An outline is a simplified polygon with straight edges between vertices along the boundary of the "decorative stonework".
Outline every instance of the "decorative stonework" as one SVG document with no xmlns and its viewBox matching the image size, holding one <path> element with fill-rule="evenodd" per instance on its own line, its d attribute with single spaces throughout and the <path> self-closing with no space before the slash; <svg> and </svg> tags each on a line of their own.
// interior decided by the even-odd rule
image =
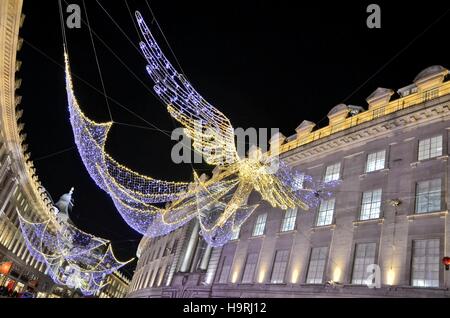
<svg viewBox="0 0 450 318">
<path fill-rule="evenodd" d="M 320 154 L 324 155 L 330 152 L 336 151 L 337 147 L 351 145 L 360 142 L 366 142 L 371 139 L 385 137 L 397 130 L 412 127 L 416 127 L 422 124 L 427 124 L 433 120 L 441 120 L 447 116 L 450 116 L 450 94 L 433 101 L 429 101 L 430 105 L 423 103 L 397 112 L 390 116 L 382 117 L 341 132 L 329 136 L 312 143 L 304 145 L 280 155 L 289 165 L 296 165 L 312 156 L 316 156 Z"/>
</svg>

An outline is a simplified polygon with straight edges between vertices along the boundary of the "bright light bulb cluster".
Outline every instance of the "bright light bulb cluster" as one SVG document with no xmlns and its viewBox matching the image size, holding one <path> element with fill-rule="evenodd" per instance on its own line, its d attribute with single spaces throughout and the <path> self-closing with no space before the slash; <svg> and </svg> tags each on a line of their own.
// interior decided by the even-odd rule
<svg viewBox="0 0 450 318">
<path fill-rule="evenodd" d="M 112 122 L 98 123 L 91 120 L 81 111 L 74 93 L 68 55 L 65 54 L 67 90 L 70 118 L 76 143 L 83 162 L 90 175 L 99 187 L 109 194 L 122 217 L 134 229 L 145 236 L 154 237 L 167 234 L 194 218 L 198 218 L 201 226 L 201 233 L 207 242 L 214 246 L 221 246 L 231 239 L 233 233 L 252 213 L 258 207 L 257 203 L 248 205 L 250 195 L 255 191 L 274 207 L 285 209 L 299 207 L 306 210 L 331 194 L 331 189 L 335 184 L 313 182 L 312 178 L 293 171 L 281 161 L 264 154 L 259 153 L 242 159 L 238 157 L 234 139 L 234 130 L 228 118 L 204 99 L 192 86 L 182 74 L 178 73 L 162 52 L 140 13 L 136 12 L 137 23 L 146 42 L 141 42 L 140 46 L 148 63 L 147 72 L 155 84 L 154 89 L 157 95 L 166 106 L 170 115 L 185 127 L 186 133 L 193 141 L 193 148 L 201 154 L 207 163 L 221 167 L 220 172 L 216 173 L 209 179 L 194 174 L 194 182 L 168 182 L 141 175 L 120 164 L 105 152 L 105 145 Z"/>
<path fill-rule="evenodd" d="M 94 236 L 84 232 L 62 219 L 54 216 L 48 213 L 48 219 L 38 222 L 31 222 L 24 217 L 18 210 L 21 231 L 25 239 L 26 245 L 31 255 L 37 260 L 45 264 L 48 270 L 48 274 L 57 284 L 79 289 L 85 295 L 93 295 L 106 285 L 105 280 L 106 276 L 116 271 L 120 268 L 128 263 L 117 260 L 108 241 Z"/>
</svg>

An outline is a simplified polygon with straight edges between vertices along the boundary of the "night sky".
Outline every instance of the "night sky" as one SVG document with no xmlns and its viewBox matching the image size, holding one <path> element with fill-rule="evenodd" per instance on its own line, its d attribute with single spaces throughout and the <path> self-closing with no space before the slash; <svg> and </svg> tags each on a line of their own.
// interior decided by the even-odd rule
<svg viewBox="0 0 450 318">
<path fill-rule="evenodd" d="M 381 29 L 367 29 L 366 22 L 368 1 L 335 1 L 333 5 L 318 1 L 300 1 L 294 6 L 292 1 L 166 1 L 150 1 L 153 12 L 189 80 L 206 99 L 229 117 L 234 127 L 279 128 L 285 136 L 295 134 L 295 128 L 305 119 L 327 126 L 326 113 L 338 103 L 366 106 L 365 98 L 378 87 L 398 89 L 411 83 L 414 77 L 425 67 L 437 64 L 450 68 L 450 55 L 448 49 L 450 23 L 449 4 L 429 1 L 419 6 L 410 1 L 396 4 L 376 1 L 381 7 Z M 111 240 L 117 256 L 123 260 L 134 257 L 140 238 L 121 218 L 108 195 L 96 186 L 87 173 L 75 147 L 68 114 L 63 66 L 63 51 L 58 4 L 56 0 L 36 1 L 24 0 L 25 23 L 20 35 L 26 40 L 18 58 L 24 62 L 18 76 L 24 80 L 18 94 L 23 96 L 22 104 L 27 141 L 41 181 L 56 201 L 74 185 L 75 206 L 70 217 L 83 230 Z M 132 115 L 113 101 L 109 101 L 114 121 L 123 123 L 113 126 L 106 148 L 115 159 L 140 173 L 167 180 L 191 180 L 192 168 L 189 164 L 175 165 L 169 156 L 174 142 L 170 140 L 170 132 L 176 125 L 160 102 L 149 92 L 153 84 L 145 71 L 146 64 L 140 53 L 120 31 L 95 0 L 86 0 L 87 10 L 92 29 L 142 82 L 138 81 L 99 40 L 94 37 L 107 95 L 145 120 Z M 73 73 L 102 92 L 101 84 L 87 25 L 83 24 L 81 29 L 66 30 Z M 108 121 L 109 117 L 104 96 L 80 80 L 75 79 L 75 92 L 85 113 L 95 120 Z M 137 47 L 139 42 L 137 34 L 124 0 L 107 1 L 101 0 L 101 4 Z M 176 67 L 175 61 L 144 0 L 128 0 L 132 12 L 139 9 L 167 56 Z M 135 264 L 131 264 L 122 271 L 130 277 Z M 84 21 L 86 17 L 82 1 L 69 0 L 82 6 Z M 148 122 L 164 131 L 152 130 Z"/>
</svg>

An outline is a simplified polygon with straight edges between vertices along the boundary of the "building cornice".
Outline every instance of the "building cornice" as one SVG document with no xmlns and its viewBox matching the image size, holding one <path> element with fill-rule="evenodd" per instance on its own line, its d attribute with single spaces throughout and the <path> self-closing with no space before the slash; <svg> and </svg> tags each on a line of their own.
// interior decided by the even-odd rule
<svg viewBox="0 0 450 318">
<path fill-rule="evenodd" d="M 366 122 L 351 128 L 346 129 L 301 146 L 295 148 L 280 155 L 287 164 L 294 166 L 306 162 L 312 157 L 323 156 L 338 151 L 340 147 L 354 147 L 368 142 L 373 139 L 384 138 L 392 134 L 401 129 L 416 128 L 433 122 L 442 120 L 450 115 L 450 94 L 448 94 L 429 101 L 423 102 L 414 106 L 407 107 L 387 115 Z"/>
<path fill-rule="evenodd" d="M 48 213 L 50 208 L 47 204 L 51 202 L 39 181 L 33 164 L 28 153 L 25 154 L 27 147 L 24 143 L 26 135 L 22 132 L 24 124 L 18 124 L 18 121 L 22 115 L 22 110 L 18 110 L 17 108 L 21 102 L 21 96 L 16 94 L 16 89 L 20 88 L 21 80 L 16 78 L 16 72 L 20 70 L 21 62 L 17 60 L 17 53 L 20 49 L 22 44 L 22 39 L 19 38 L 19 32 L 24 20 L 24 16 L 22 12 L 23 0 L 4 0 L 0 2 L 0 75 L 0 121 L 6 145 L 11 158 L 11 166 L 14 174 L 18 179 L 24 195 L 33 206 L 35 213 L 47 217 L 54 214 Z"/>
</svg>

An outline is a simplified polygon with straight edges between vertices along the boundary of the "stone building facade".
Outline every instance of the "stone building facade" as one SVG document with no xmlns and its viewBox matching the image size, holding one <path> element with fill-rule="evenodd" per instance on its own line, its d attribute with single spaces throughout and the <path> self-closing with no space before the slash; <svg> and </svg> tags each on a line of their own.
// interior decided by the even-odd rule
<svg viewBox="0 0 450 318">
<path fill-rule="evenodd" d="M 99 298 L 123 298 L 127 295 L 130 282 L 129 279 L 119 272 L 115 272 L 107 277 L 106 280 L 107 285 L 99 291 L 96 295 Z"/>
<path fill-rule="evenodd" d="M 16 73 L 20 71 L 21 61 L 17 60 L 16 56 L 22 45 L 22 41 L 19 37 L 19 30 L 25 18 L 22 14 L 22 1 L 16 0 L 5 0 L 0 3 L 0 107 L 1 114 L 0 129 L 0 263 L 4 264 L 4 269 L 0 275 L 0 286 L 8 286 L 17 292 L 21 292 L 29 285 L 35 286 L 40 296 L 51 292 L 53 285 L 52 281 L 45 273 L 46 269 L 44 264 L 38 262 L 29 254 L 19 228 L 19 222 L 16 209 L 23 211 L 31 211 L 38 217 L 45 207 L 46 196 L 44 189 L 40 185 L 29 157 L 25 140 L 26 136 L 23 131 L 24 125 L 20 120 L 22 113 L 20 107 L 21 97 L 15 92 L 21 87 L 21 79 L 16 77 Z"/>
<path fill-rule="evenodd" d="M 39 262 L 30 255 L 21 232 L 17 211 L 31 217 L 30 221 L 36 221 L 42 218 L 46 219 L 53 202 L 51 198 L 39 180 L 26 143 L 26 135 L 24 131 L 24 124 L 21 120 L 23 112 L 21 108 L 21 96 L 17 93 L 21 85 L 21 80 L 18 76 L 22 62 L 16 58 L 24 40 L 19 37 L 19 31 L 24 22 L 25 17 L 22 13 L 23 0 L 1 0 L 0 5 L 0 287 L 7 287 L 13 291 L 20 292 L 25 291 L 28 287 L 32 287 L 36 293 L 37 297 L 80 297 L 80 293 L 64 286 L 57 286 L 47 274 L 46 264 Z M 97 297 L 123 297 L 127 292 L 128 280 L 119 273 L 107 277 L 108 285 Z"/>
<path fill-rule="evenodd" d="M 446 271 L 441 258 L 450 255 L 450 223 L 448 214 L 449 178 L 450 81 L 447 80 L 448 70 L 440 66 L 432 66 L 419 73 L 411 84 L 396 91 L 379 87 L 367 99 L 368 109 L 340 104 L 328 112 L 329 125 L 318 130 L 312 122 L 304 120 L 296 130 L 296 134 L 288 138 L 278 135 L 271 139 L 271 149 L 279 149 L 280 155 L 287 164 L 317 179 L 341 181 L 330 200 L 322 201 L 319 207 L 305 211 L 300 209 L 284 211 L 275 209 L 263 202 L 236 234 L 234 239 L 221 248 L 210 248 L 200 239 L 197 220 L 165 237 L 153 239 L 143 238 L 139 250 L 139 262 L 130 286 L 128 297 L 406 297 L 450 297 L 450 271 Z"/>
</svg>

